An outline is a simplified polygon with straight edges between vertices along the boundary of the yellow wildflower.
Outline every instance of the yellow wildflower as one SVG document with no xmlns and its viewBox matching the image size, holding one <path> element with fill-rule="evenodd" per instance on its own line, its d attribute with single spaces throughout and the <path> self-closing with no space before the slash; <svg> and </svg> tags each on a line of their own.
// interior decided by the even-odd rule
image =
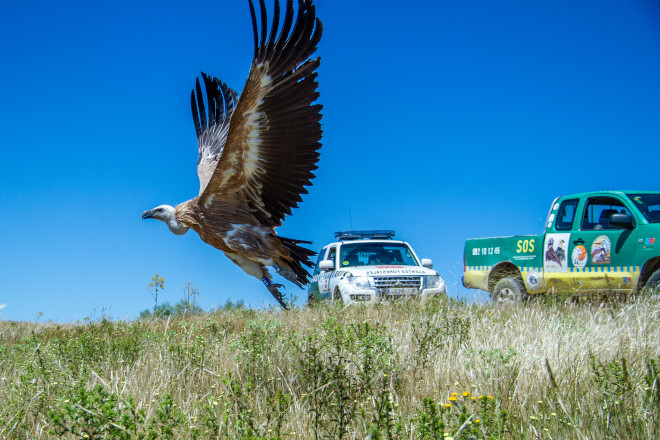
<svg viewBox="0 0 660 440">
<path fill-rule="evenodd" d="M 468 391 L 464 391 L 466 392 L 462 393 L 463 398 L 464 397 L 468 397 L 471 393 Z"/>
</svg>

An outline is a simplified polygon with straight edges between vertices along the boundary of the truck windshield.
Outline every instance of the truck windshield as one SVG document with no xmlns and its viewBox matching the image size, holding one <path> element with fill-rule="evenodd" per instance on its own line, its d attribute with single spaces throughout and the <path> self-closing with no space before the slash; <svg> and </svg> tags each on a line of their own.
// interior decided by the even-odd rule
<svg viewBox="0 0 660 440">
<path fill-rule="evenodd" d="M 628 196 L 635 204 L 639 210 L 650 223 L 660 223 L 660 194 L 628 194 Z"/>
<path fill-rule="evenodd" d="M 341 251 L 340 267 L 347 267 L 367 265 L 405 265 L 418 266 L 419 264 L 408 246 L 401 243 L 356 243 L 352 244 L 342 244 Z"/>
</svg>

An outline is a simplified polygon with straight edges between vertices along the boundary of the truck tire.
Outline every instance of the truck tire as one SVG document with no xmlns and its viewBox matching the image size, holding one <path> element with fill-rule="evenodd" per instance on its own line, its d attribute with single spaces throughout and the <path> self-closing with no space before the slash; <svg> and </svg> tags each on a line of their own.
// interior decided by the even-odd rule
<svg viewBox="0 0 660 440">
<path fill-rule="evenodd" d="M 333 295 L 333 302 L 338 301 L 342 304 L 343 304 L 343 298 L 339 289 L 340 288 L 335 288 Z"/>
<path fill-rule="evenodd" d="M 660 295 L 660 269 L 656 269 L 653 273 L 649 278 L 644 287 L 641 293 L 645 294 Z"/>
<path fill-rule="evenodd" d="M 510 303 L 508 304 L 522 303 L 527 297 L 527 293 L 523 284 L 518 278 L 510 277 L 504 277 L 496 284 L 491 296 L 493 303 L 505 304 Z"/>
</svg>

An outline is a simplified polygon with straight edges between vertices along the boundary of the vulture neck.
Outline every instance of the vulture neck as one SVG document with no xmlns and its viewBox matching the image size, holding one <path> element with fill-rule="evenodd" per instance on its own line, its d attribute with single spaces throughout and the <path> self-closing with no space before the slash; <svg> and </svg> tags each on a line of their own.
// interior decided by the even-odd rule
<svg viewBox="0 0 660 440">
<path fill-rule="evenodd" d="M 166 222 L 166 223 L 173 234 L 178 235 L 182 235 L 186 233 L 188 231 L 189 227 L 179 223 L 176 219 L 177 218 L 173 217 Z"/>
<path fill-rule="evenodd" d="M 196 220 L 197 218 L 195 214 L 196 198 L 180 204 L 175 208 L 172 216 L 168 218 L 167 225 L 172 232 L 177 235 L 182 235 L 186 233 L 191 226 L 192 226 L 195 231 L 195 226 L 198 222 Z"/>
<path fill-rule="evenodd" d="M 159 209 L 163 211 L 163 213 L 159 213 L 155 218 L 161 221 L 167 225 L 173 234 L 177 235 L 183 235 L 188 231 L 189 227 L 185 223 L 179 221 L 176 208 L 168 205 L 160 205 Z"/>
</svg>

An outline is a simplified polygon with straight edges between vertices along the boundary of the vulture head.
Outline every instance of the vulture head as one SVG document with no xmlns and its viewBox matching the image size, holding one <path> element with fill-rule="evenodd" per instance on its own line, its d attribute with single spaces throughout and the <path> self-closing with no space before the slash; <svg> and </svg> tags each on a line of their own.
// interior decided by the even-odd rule
<svg viewBox="0 0 660 440">
<path fill-rule="evenodd" d="M 167 224 L 170 230 L 177 235 L 182 235 L 186 233 L 189 228 L 181 224 L 176 220 L 175 213 L 175 208 L 169 205 L 161 205 L 142 213 L 142 219 L 149 219 L 151 218 L 159 220 Z"/>
</svg>

